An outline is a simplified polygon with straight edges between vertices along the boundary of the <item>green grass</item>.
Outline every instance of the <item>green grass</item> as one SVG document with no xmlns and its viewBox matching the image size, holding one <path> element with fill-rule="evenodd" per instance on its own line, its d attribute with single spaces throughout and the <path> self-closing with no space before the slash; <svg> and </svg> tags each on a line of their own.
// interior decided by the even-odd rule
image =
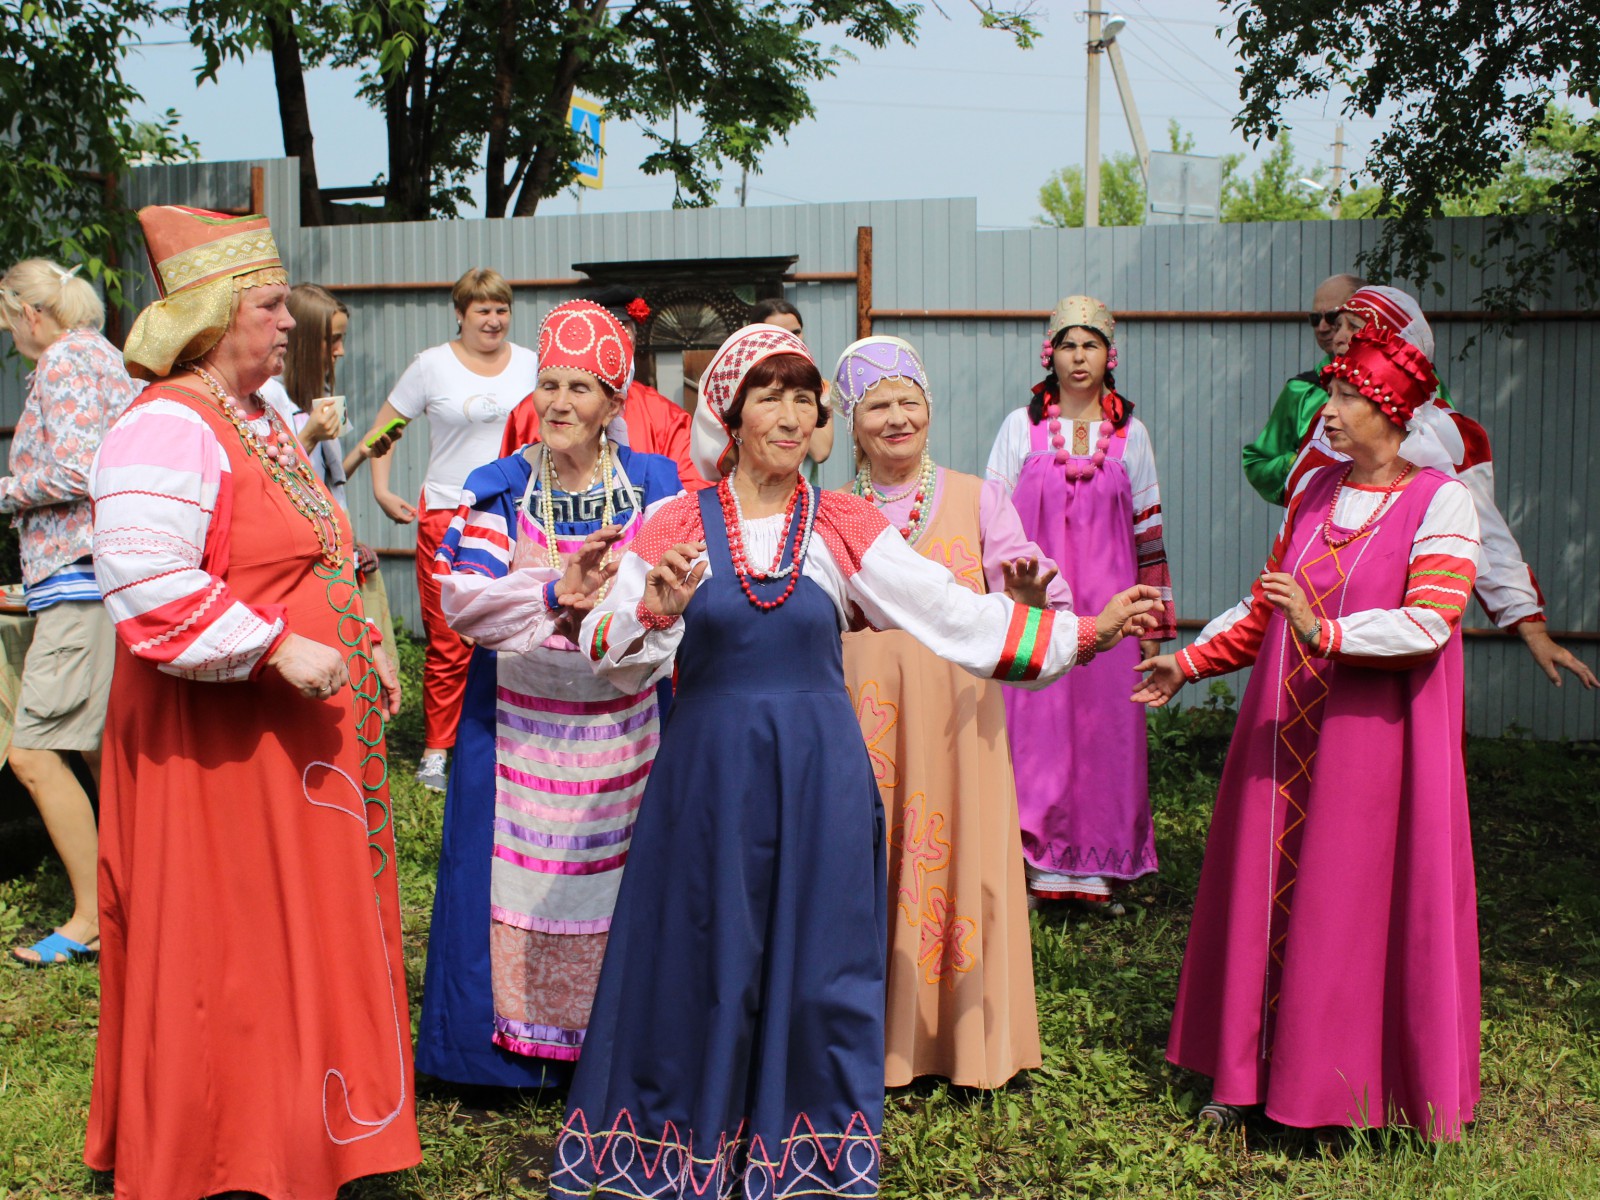
<svg viewBox="0 0 1600 1200">
<path fill-rule="evenodd" d="M 1480 892 L 1484 983 L 1484 1098 L 1477 1121 L 1459 1145 L 1429 1145 L 1403 1133 L 1371 1134 L 1339 1153 L 1324 1152 L 1302 1134 L 1259 1125 L 1208 1140 L 1195 1135 L 1191 1118 L 1206 1097 L 1205 1082 L 1167 1065 L 1161 1056 L 1230 709 L 1220 694 L 1203 705 L 1152 723 L 1152 772 L 1163 873 L 1136 890 L 1126 918 L 1076 913 L 1035 917 L 1033 941 L 1046 1064 L 992 1097 L 928 1082 L 892 1093 L 887 1106 L 883 1179 L 885 1197 L 1125 1198 L 1174 1197 L 1413 1200 L 1584 1198 L 1600 1194 L 1600 748 L 1505 739 L 1474 741 L 1469 754 Z M 80 1164 L 98 1007 L 95 974 L 85 968 L 28 971 L 0 967 L 0 1197 L 107 1195 L 111 1182 Z M 414 1171 L 351 1185 L 345 1200 L 454 1200 L 541 1192 L 561 1109 L 559 1097 L 454 1091 L 420 1081 L 418 1103 L 426 1162 Z M 408 974 L 414 1004 L 418 1002 L 443 805 L 409 778 L 421 735 L 415 700 L 420 655 L 409 643 L 403 647 L 412 692 L 391 743 Z M 0 946 L 32 939 L 68 911 L 65 881 L 53 858 L 23 877 L 0 882 Z"/>
</svg>

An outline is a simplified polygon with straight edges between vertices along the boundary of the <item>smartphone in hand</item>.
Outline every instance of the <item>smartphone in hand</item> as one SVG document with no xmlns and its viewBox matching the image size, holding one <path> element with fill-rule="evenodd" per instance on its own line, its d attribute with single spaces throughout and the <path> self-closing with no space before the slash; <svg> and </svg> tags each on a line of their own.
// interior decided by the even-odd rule
<svg viewBox="0 0 1600 1200">
<path fill-rule="evenodd" d="M 389 436 L 402 429 L 408 424 L 408 419 L 403 417 L 396 417 L 377 430 L 364 442 L 369 448 L 385 437 Z"/>
</svg>

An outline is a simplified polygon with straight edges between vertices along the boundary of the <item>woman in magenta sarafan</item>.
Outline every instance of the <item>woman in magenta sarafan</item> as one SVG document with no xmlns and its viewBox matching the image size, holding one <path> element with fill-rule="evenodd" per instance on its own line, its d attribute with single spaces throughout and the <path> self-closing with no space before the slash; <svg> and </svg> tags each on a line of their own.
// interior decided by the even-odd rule
<svg viewBox="0 0 1600 1200">
<path fill-rule="evenodd" d="M 1006 688 L 1007 729 L 1012 751 L 1028 888 L 1033 897 L 1050 900 L 1073 899 L 1111 906 L 1113 889 L 1158 869 L 1147 781 L 1147 738 L 1144 712 L 1125 701 L 1134 665 L 1176 634 L 1170 577 L 1163 539 L 1163 517 L 1152 442 L 1131 401 L 1116 390 L 1115 319 L 1106 305 L 1088 295 L 1063 298 L 1047 325 L 1041 360 L 1048 373 L 1026 406 L 1008 414 L 996 436 L 987 475 L 1003 484 L 1029 538 L 1057 565 L 1077 606 L 1088 611 L 1135 583 L 1156 587 L 1163 603 L 1159 622 L 1136 646 L 1131 640 L 1047 688 L 1029 694 Z"/>
<path fill-rule="evenodd" d="M 1150 674 L 1133 698 L 1161 706 L 1184 684 L 1253 664 L 1212 821 L 1167 1053 L 1169 1061 L 1213 1078 L 1215 1092 L 1201 1119 L 1228 1125 L 1253 1105 L 1283 1124 L 1304 1128 L 1412 1126 L 1431 1138 L 1458 1139 L 1479 1097 L 1479 962 L 1473 865 L 1463 759 L 1463 665 L 1459 624 L 1479 563 L 1479 527 L 1470 493 L 1458 480 L 1400 456 L 1406 424 L 1434 394 L 1434 369 L 1421 351 L 1374 325 L 1323 370 L 1332 396 L 1323 412 L 1330 442 L 1350 460 L 1308 473 L 1248 599 L 1209 625 L 1193 646 L 1140 664 Z"/>
</svg>

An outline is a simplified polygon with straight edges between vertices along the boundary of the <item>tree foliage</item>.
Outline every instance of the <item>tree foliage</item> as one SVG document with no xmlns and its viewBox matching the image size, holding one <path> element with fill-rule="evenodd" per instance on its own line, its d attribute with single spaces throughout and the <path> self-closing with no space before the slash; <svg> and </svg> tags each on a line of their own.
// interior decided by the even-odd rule
<svg viewBox="0 0 1600 1200">
<path fill-rule="evenodd" d="M 636 122 L 653 145 L 641 166 L 647 174 L 671 176 L 679 205 L 710 204 L 725 164 L 757 169 L 763 153 L 814 112 L 807 87 L 833 73 L 848 52 L 817 40 L 821 25 L 841 26 L 848 42 L 874 47 L 914 38 L 920 7 L 891 0 L 451 0 L 347 0 L 332 5 L 280 0 L 193 0 L 185 11 L 210 73 L 223 58 L 269 49 L 296 74 L 305 66 L 328 62 L 360 71 L 362 98 L 384 113 L 388 147 L 384 216 L 407 219 L 457 215 L 474 200 L 468 180 L 485 170 L 484 213 L 489 216 L 528 215 L 572 180 L 582 145 L 566 119 L 574 91 L 602 102 L 610 120 Z M 308 113 L 292 112 L 294 80 L 278 72 L 286 149 L 301 156 L 303 213 L 315 178 Z M 1025 12 L 991 14 L 1019 38 L 1027 25 Z"/>
<path fill-rule="evenodd" d="M 1321 165 L 1307 166 L 1296 161 L 1291 135 L 1286 130 L 1272 144 L 1269 152 L 1248 177 L 1240 173 L 1243 154 L 1224 155 L 1221 218 L 1225 222 L 1316 220 L 1331 216 L 1325 205 L 1324 191 L 1304 184 L 1305 179 L 1321 185 L 1324 170 Z"/>
<path fill-rule="evenodd" d="M 1559 173 L 1527 172 L 1527 187 L 1494 192 L 1519 153 L 1540 151 L 1535 140 L 1551 104 L 1573 96 L 1600 105 L 1600 10 L 1594 5 L 1552 5 L 1523 0 L 1456 0 L 1448 5 L 1408 0 L 1232 0 L 1233 41 L 1241 57 L 1241 113 L 1236 123 L 1250 138 L 1276 137 L 1287 124 L 1285 105 L 1339 95 L 1346 115 L 1380 119 L 1382 127 L 1357 181 L 1377 188 L 1376 215 L 1390 217 L 1375 247 L 1362 257 L 1363 272 L 1378 278 L 1399 275 L 1426 285 L 1451 247 L 1437 247 L 1432 219 L 1449 213 L 1466 196 L 1470 209 L 1494 214 L 1481 265 L 1501 279 L 1479 298 L 1487 308 L 1516 312 L 1551 291 L 1558 270 L 1572 269 L 1586 303 L 1600 301 L 1600 237 L 1595 236 L 1594 215 L 1600 204 L 1600 116 L 1573 120 L 1589 132 L 1569 147 Z"/>
<path fill-rule="evenodd" d="M 120 280 L 111 251 L 127 230 L 132 218 L 107 201 L 115 179 L 131 161 L 163 161 L 192 155 L 192 145 L 176 134 L 177 115 L 169 111 L 156 121 L 134 121 L 132 111 L 139 98 L 120 71 L 131 25 L 151 20 L 156 8 L 146 0 L 38 0 L 0 8 L 0 170 L 0 269 L 21 258 L 38 254 L 85 266 L 88 276 L 104 284 L 112 300 L 120 298 Z"/>
<path fill-rule="evenodd" d="M 1130 153 L 1120 153 L 1103 158 L 1101 162 L 1099 223 L 1103 226 L 1127 226 L 1144 224 L 1146 208 L 1146 190 L 1137 155 Z M 1058 227 L 1082 227 L 1085 222 L 1085 183 L 1083 166 L 1073 163 L 1053 173 L 1040 188 L 1039 201 L 1041 213 L 1035 220 L 1040 225 Z"/>
<path fill-rule="evenodd" d="M 1320 182 L 1325 171 L 1320 165 L 1304 166 L 1296 160 L 1291 137 L 1286 132 L 1251 174 L 1242 174 L 1244 155 L 1236 153 L 1222 156 L 1221 220 L 1228 222 L 1324 219 L 1331 215 L 1323 206 L 1324 192 L 1303 185 L 1303 178 Z M 1137 157 L 1129 152 L 1102 158 L 1100 222 L 1101 226 L 1144 225 L 1147 210 L 1146 189 Z M 1073 164 L 1054 172 L 1040 189 L 1038 225 L 1055 227 L 1080 227 L 1084 224 L 1085 186 L 1082 166 Z M 1174 120 L 1168 126 L 1169 149 L 1174 153 L 1193 153 L 1196 140 Z"/>
</svg>

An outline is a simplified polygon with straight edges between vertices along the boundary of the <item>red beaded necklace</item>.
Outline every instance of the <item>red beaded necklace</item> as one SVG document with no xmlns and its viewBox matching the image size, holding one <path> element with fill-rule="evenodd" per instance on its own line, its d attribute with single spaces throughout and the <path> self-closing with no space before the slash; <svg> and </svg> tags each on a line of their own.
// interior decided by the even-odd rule
<svg viewBox="0 0 1600 1200">
<path fill-rule="evenodd" d="M 1334 492 L 1323 528 L 1323 539 L 1329 548 L 1335 550 L 1342 548 L 1365 534 L 1384 512 L 1414 467 L 1414 463 L 1408 462 L 1405 467 L 1393 482 L 1382 490 L 1382 498 L 1372 513 L 1357 529 L 1342 539 L 1335 539 L 1331 532 L 1334 525 L 1334 513 L 1353 467 L 1348 465 Z"/>
<path fill-rule="evenodd" d="M 765 572 L 750 569 L 744 544 L 742 513 L 729 476 L 725 476 L 718 486 L 718 496 L 724 519 L 735 575 L 749 602 L 759 610 L 766 611 L 781 607 L 795 590 L 814 526 L 816 506 L 806 485 L 799 480 L 785 508 L 782 532 L 772 566 Z M 756 595 L 750 583 L 751 578 L 761 581 L 771 581 L 785 576 L 789 579 L 784 591 L 776 600 L 763 600 Z M 789 567 L 780 567 L 784 551 L 793 536 L 797 507 L 800 537 Z"/>
</svg>

